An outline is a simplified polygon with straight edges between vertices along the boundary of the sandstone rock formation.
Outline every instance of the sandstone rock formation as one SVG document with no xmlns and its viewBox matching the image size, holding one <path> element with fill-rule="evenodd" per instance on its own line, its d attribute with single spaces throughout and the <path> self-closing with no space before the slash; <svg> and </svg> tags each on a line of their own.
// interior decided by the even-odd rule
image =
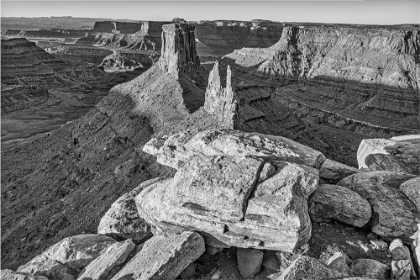
<svg viewBox="0 0 420 280">
<path fill-rule="evenodd" d="M 280 275 L 279 280 L 291 280 L 295 279 L 310 280 L 315 280 L 340 278 L 349 275 L 329 268 L 323 263 L 317 259 L 305 256 L 302 256 L 297 259 Z"/>
<path fill-rule="evenodd" d="M 219 123 L 221 128 L 228 128 L 233 129 L 237 128 L 238 123 L 238 101 L 232 88 L 231 75 L 231 71 L 229 67 L 227 69 L 226 86 L 224 89 L 221 84 L 221 79 L 219 73 L 219 64 L 217 61 L 209 75 L 209 80 L 205 98 L 204 110 L 214 117 Z"/>
<path fill-rule="evenodd" d="M 168 137 L 159 138 L 155 138 L 151 140 L 144 146 L 143 150 L 157 157 L 157 161 L 162 164 L 170 166 L 177 169 L 191 158 L 198 155 L 211 156 L 229 156 L 258 157 L 293 162 L 310 166 L 315 168 L 319 168 L 325 160 L 325 156 L 321 153 L 313 149 L 286 138 L 279 136 L 265 135 L 257 133 L 248 133 L 239 131 L 219 129 L 221 130 L 209 130 L 200 132 L 194 135 L 188 131 L 175 134 Z"/>
<path fill-rule="evenodd" d="M 359 168 L 366 168 L 372 171 L 379 170 L 384 170 L 409 173 L 414 174 L 420 174 L 420 135 L 413 135 L 409 136 L 393 139 L 365 139 L 360 144 L 357 155 L 359 166 Z"/>
<path fill-rule="evenodd" d="M 98 227 L 98 234 L 105 234 L 117 239 L 131 239 L 136 243 L 140 243 L 151 237 L 152 235 L 149 225 L 144 220 L 140 218 L 133 198 L 140 193 L 144 188 L 152 184 L 161 180 L 160 178 L 155 178 L 142 183 L 133 190 L 122 196 L 114 202 L 102 218 Z"/>
<path fill-rule="evenodd" d="M 115 243 L 110 246 L 100 255 L 93 261 L 89 265 L 85 267 L 78 277 L 77 279 L 82 280 L 92 279 L 93 280 L 99 280 L 108 279 L 113 276 L 111 273 L 118 266 L 123 264 L 132 251 L 134 250 L 135 246 L 131 240 L 127 240 L 127 241 Z"/>
<path fill-rule="evenodd" d="M 372 231 L 381 236 L 386 237 L 397 237 L 402 239 L 407 242 L 409 237 L 416 231 L 416 225 L 420 220 L 420 214 L 414 205 L 398 187 L 404 182 L 414 177 L 414 175 L 388 171 L 375 171 L 367 172 L 357 173 L 345 178 L 337 184 L 343 186 L 357 193 L 362 197 L 369 201 L 372 207 Z"/>
<path fill-rule="evenodd" d="M 201 132 L 192 137 L 185 145 L 181 145 L 188 138 L 183 134 L 174 135 L 164 142 L 154 139 L 145 146 L 144 150 L 158 155 L 158 161 L 178 169 L 174 178 L 155 183 L 141 192 L 135 199 L 141 217 L 163 231 L 197 230 L 203 233 L 207 244 L 216 247 L 234 246 L 289 251 L 304 245 L 310 237 L 311 226 L 307 212 L 307 198 L 318 186 L 318 171 L 312 167 L 283 161 L 289 160 L 318 167 L 324 159 L 321 153 L 283 138 L 225 130 L 211 130 Z M 276 171 L 263 181 L 259 181 L 260 172 L 266 164 L 273 165 Z M 170 144 L 177 142 L 175 146 Z"/>
<path fill-rule="evenodd" d="M 318 188 L 310 198 L 309 203 L 309 211 L 312 221 L 319 222 L 327 222 L 333 219 L 355 226 L 361 227 L 368 223 L 371 217 L 371 207 L 368 201 L 355 192 L 350 190 L 347 188 L 335 185 L 322 184 Z"/>
<path fill-rule="evenodd" d="M 128 279 L 175 279 L 186 267 L 200 256 L 204 252 L 205 248 L 203 239 L 199 234 L 191 232 L 185 232 L 178 235 L 171 235 L 167 237 L 163 236 L 155 236 L 144 244 L 140 252 L 139 252 L 110 280 Z"/>
<path fill-rule="evenodd" d="M 398 239 L 394 239 L 389 246 L 389 250 L 392 256 L 391 269 L 391 279 L 416 279 L 417 277 L 409 249 L 403 245 L 402 241 Z"/>
<path fill-rule="evenodd" d="M 108 236 L 91 234 L 84 234 L 66 238 L 54 245 L 50 247 L 39 256 L 35 258 L 26 264 L 18 268 L 18 272 L 29 272 L 32 274 L 36 274 L 42 266 L 47 263 L 46 267 L 52 261 L 65 266 L 77 272 L 79 272 L 101 254 L 102 250 L 107 248 L 116 242 L 115 240 Z M 45 273 L 49 273 L 46 270 Z"/>
<path fill-rule="evenodd" d="M 199 67 L 200 63 L 199 57 L 196 53 L 195 38 L 194 32 L 195 26 L 175 24 L 162 25 L 163 32 L 162 33 L 162 43 L 161 56 L 159 60 L 159 65 L 164 71 L 174 75 L 178 78 L 180 73 L 188 74 L 194 71 Z"/>
<path fill-rule="evenodd" d="M 320 169 L 320 179 L 324 180 L 326 183 L 331 184 L 335 184 L 340 181 L 340 180 L 353 174 L 359 172 L 359 170 L 358 169 L 341 163 L 328 159 L 326 159 L 326 160 L 322 165 Z"/>
<path fill-rule="evenodd" d="M 103 68 L 105 72 L 120 72 L 133 71 L 136 69 L 142 68 L 146 69 L 150 67 L 157 59 L 157 55 L 139 53 L 127 53 L 119 51 L 119 52 L 114 51 L 111 55 L 106 56 L 99 65 L 99 67 Z"/>
<path fill-rule="evenodd" d="M 416 177 L 407 181 L 400 185 L 399 189 L 404 193 L 407 197 L 416 207 L 419 212 L 420 210 L 420 177 Z"/>
<path fill-rule="evenodd" d="M 370 259 L 359 259 L 352 262 L 351 269 L 352 273 L 354 276 L 358 276 L 376 279 L 388 279 L 390 275 L 390 268 L 389 266 L 377 261 Z"/>
</svg>

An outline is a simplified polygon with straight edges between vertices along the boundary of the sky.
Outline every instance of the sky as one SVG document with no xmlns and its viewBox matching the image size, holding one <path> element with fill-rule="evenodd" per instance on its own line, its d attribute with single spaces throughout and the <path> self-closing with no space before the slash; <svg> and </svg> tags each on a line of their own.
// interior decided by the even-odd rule
<svg viewBox="0 0 420 280">
<path fill-rule="evenodd" d="M 101 0 L 93 1 L 21 1 L 17 0 L 7 1 L 1 0 L 1 17 L 35 17 L 64 16 L 102 18 L 167 21 L 177 17 L 190 21 L 226 19 L 239 20 L 264 19 L 283 22 L 313 22 L 336 23 L 383 24 L 420 23 L 420 0 L 332 0 L 328 1 L 310 0 L 301 1 L 297 0 L 291 1 L 278 0 L 266 1 L 221 1 L 191 1 L 179 1 L 175 0 L 165 1 L 105 1 Z"/>
</svg>

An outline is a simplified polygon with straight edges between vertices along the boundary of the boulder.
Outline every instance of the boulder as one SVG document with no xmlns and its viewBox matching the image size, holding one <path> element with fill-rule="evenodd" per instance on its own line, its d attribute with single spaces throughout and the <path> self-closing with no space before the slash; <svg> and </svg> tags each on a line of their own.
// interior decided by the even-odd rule
<svg viewBox="0 0 420 280">
<path fill-rule="evenodd" d="M 418 224 L 417 225 L 417 231 L 410 237 L 412 240 L 411 247 L 413 254 L 414 267 L 415 265 L 417 269 L 417 271 L 420 275 L 420 223 Z"/>
<path fill-rule="evenodd" d="M 102 251 L 116 242 L 114 239 L 105 235 L 87 234 L 79 235 L 68 237 L 48 248 L 48 249 L 42 253 L 49 258 L 67 266 L 77 271 L 80 271 L 96 258 L 99 256 Z"/>
<path fill-rule="evenodd" d="M 411 257 L 409 249 L 403 245 L 402 241 L 398 239 L 394 239 L 389 246 L 389 250 L 392 256 L 391 269 L 391 275 L 392 279 L 399 279 L 403 280 L 412 278 L 413 279 L 417 279 L 417 277 Z"/>
<path fill-rule="evenodd" d="M 104 235 L 88 234 L 83 234 L 66 238 L 51 246 L 44 252 L 18 268 L 18 272 L 24 272 L 36 275 L 44 275 L 50 278 L 59 279 L 71 280 L 75 279 L 75 275 L 78 275 L 83 268 L 100 255 L 100 252 L 116 242 L 113 238 Z"/>
<path fill-rule="evenodd" d="M 350 266 L 352 262 L 346 254 L 339 252 L 337 252 L 328 260 L 327 265 L 328 267 L 334 270 L 350 275 L 350 271 L 349 264 Z"/>
<path fill-rule="evenodd" d="M 357 154 L 357 158 L 360 169 L 365 168 L 371 171 L 386 171 L 403 172 L 420 175 L 420 135 L 413 135 L 409 137 L 397 137 L 389 139 L 366 139 L 362 140 L 359 146 Z"/>
<path fill-rule="evenodd" d="M 130 240 L 125 240 L 127 241 L 115 243 L 110 246 L 100 255 L 85 268 L 78 277 L 78 280 L 103 280 L 108 279 L 113 276 L 112 273 L 113 269 L 124 263 L 127 258 L 134 249 L 136 245 Z"/>
<path fill-rule="evenodd" d="M 356 168 L 328 159 L 326 159 L 324 163 L 322 165 L 320 169 L 320 179 L 324 180 L 326 183 L 331 184 L 335 184 L 338 182 L 342 179 L 360 171 Z"/>
<path fill-rule="evenodd" d="M 307 243 L 310 238 L 311 224 L 307 208 L 307 198 L 318 186 L 318 171 L 308 166 L 278 161 L 271 161 L 276 169 L 276 174 L 258 184 L 259 172 L 264 164 L 264 158 L 214 156 L 204 157 L 193 157 L 180 168 L 173 179 L 164 180 L 153 184 L 143 190 L 135 199 L 141 218 L 165 232 L 181 232 L 185 230 L 199 231 L 205 239 L 207 245 L 220 248 L 232 246 L 247 248 L 265 249 L 291 252 L 295 249 Z"/>
<path fill-rule="evenodd" d="M 239 271 L 243 278 L 248 278 L 253 277 L 260 271 L 263 259 L 264 253 L 261 251 L 257 249 L 250 249 L 238 248 L 237 253 L 237 258 Z"/>
<path fill-rule="evenodd" d="M 309 200 L 309 211 L 312 221 L 319 222 L 327 222 L 333 219 L 348 224 L 359 227 L 364 226 L 370 219 L 372 214 L 371 211 L 371 207 L 368 201 L 355 192 L 342 186 L 324 184 L 319 186 L 317 190 L 312 194 Z"/>
<path fill-rule="evenodd" d="M 348 274 L 334 270 L 328 267 L 323 263 L 317 259 L 306 256 L 301 256 L 293 262 L 280 276 L 277 280 L 293 280 L 297 279 L 304 280 L 318 280 L 325 279 L 342 277 L 349 276 Z"/>
<path fill-rule="evenodd" d="M 17 272 L 26 273 L 32 275 L 41 275 L 47 277 L 48 279 L 71 280 L 75 280 L 78 273 L 65 265 L 55 260 L 50 259 L 50 258 L 43 254 L 41 254 L 31 260 L 27 263 L 23 265 L 18 267 Z"/>
<path fill-rule="evenodd" d="M 7 269 L 3 269 L 5 270 L 1 270 L 0 278 L 3 280 L 48 280 L 48 278 L 47 277 L 38 275 L 36 276 L 28 274 L 29 273 L 15 272 L 14 271 Z"/>
<path fill-rule="evenodd" d="M 144 220 L 140 218 L 133 198 L 137 195 L 146 187 L 162 179 L 158 178 L 155 178 L 141 183 L 138 187 L 122 196 L 114 202 L 102 218 L 98 227 L 98 234 L 105 234 L 117 239 L 132 239 L 134 243 L 138 244 L 151 237 L 152 235 L 150 227 Z"/>
<path fill-rule="evenodd" d="M 275 251 L 265 251 L 264 254 L 262 265 L 263 266 L 268 269 L 276 271 L 280 271 L 281 267 L 281 259 L 277 256 Z"/>
<path fill-rule="evenodd" d="M 400 185 L 400 189 L 407 197 L 416 207 L 419 212 L 420 210 L 420 176 L 415 178 L 414 178 L 407 181 Z"/>
<path fill-rule="evenodd" d="M 167 236 L 154 236 L 145 242 L 141 250 L 133 256 L 131 260 L 112 278 L 112 280 L 123 279 L 136 279 L 140 280 L 153 279 L 163 279 L 168 280 L 177 278 L 184 269 L 185 269 L 193 262 L 204 253 L 205 247 L 203 238 L 199 234 L 192 232 L 184 232 L 180 234 L 174 234 Z"/>
<path fill-rule="evenodd" d="M 321 153 L 311 148 L 289 139 L 279 136 L 275 136 L 256 133 L 249 133 L 235 130 L 219 129 L 211 129 L 194 134 L 188 131 L 175 134 L 169 137 L 157 138 L 153 138 L 143 147 L 143 151 L 156 156 L 159 163 L 178 169 L 191 158 L 197 156 L 209 157 L 214 156 L 249 157 L 254 157 L 278 160 L 292 162 L 307 165 L 319 169 L 325 160 L 325 156 Z"/>
<path fill-rule="evenodd" d="M 345 178 L 337 184 L 343 186 L 357 193 L 364 198 L 368 200 L 372 207 L 372 231 L 380 236 L 389 238 L 396 237 L 401 238 L 404 242 L 409 242 L 409 237 L 416 231 L 416 225 L 420 220 L 420 214 L 413 203 L 407 197 L 399 188 L 402 183 L 414 177 L 414 175 L 388 171 L 375 171 L 369 172 L 357 173 Z"/>
<path fill-rule="evenodd" d="M 390 273 L 390 267 L 378 261 L 370 259 L 360 259 L 353 261 L 353 262 L 351 266 L 352 275 L 354 276 L 358 276 L 372 278 L 385 279 L 389 279 Z"/>
</svg>

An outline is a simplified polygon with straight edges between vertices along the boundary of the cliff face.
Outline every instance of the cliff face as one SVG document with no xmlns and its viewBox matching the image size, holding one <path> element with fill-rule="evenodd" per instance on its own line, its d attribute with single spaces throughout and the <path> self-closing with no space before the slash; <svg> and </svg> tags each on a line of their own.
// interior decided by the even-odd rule
<svg viewBox="0 0 420 280">
<path fill-rule="evenodd" d="M 367 83 L 375 83 L 402 88 L 420 89 L 420 71 L 419 58 L 420 32 L 416 30 L 360 29 L 356 28 L 322 29 L 324 28 L 304 29 L 288 27 L 284 29 L 281 39 L 271 48 L 275 53 L 259 68 L 263 71 L 285 75 L 298 76 L 310 78 L 318 76 L 325 76 L 345 79 Z"/>
<path fill-rule="evenodd" d="M 281 36 L 283 27 L 283 25 L 279 23 L 266 24 L 262 23 L 239 22 L 222 23 L 214 22 L 206 22 L 196 26 L 196 36 L 198 40 L 197 46 L 200 55 L 215 55 L 219 56 L 227 54 L 243 47 L 260 48 L 265 48 L 271 46 L 277 42 Z"/>
<path fill-rule="evenodd" d="M 161 39 L 162 43 L 161 56 L 159 60 L 159 66 L 165 71 L 178 77 L 180 72 L 185 73 L 194 72 L 201 65 L 196 50 L 194 30 L 194 26 L 178 24 L 169 24 L 161 26 L 163 31 Z"/>
<path fill-rule="evenodd" d="M 374 28 L 326 28 L 322 27 L 310 28 L 285 27 L 279 41 L 271 47 L 263 49 L 244 48 L 226 56 L 230 64 L 232 59 L 238 65 L 246 67 L 255 73 L 275 79 L 289 80 L 293 85 L 278 88 L 277 93 L 284 97 L 284 103 L 296 110 L 305 119 L 311 122 L 327 124 L 342 129 L 365 133 L 371 136 L 383 137 L 391 131 L 395 133 L 414 133 L 420 128 L 419 111 L 420 68 L 419 59 L 420 32 L 412 28 L 394 28 L 390 27 Z"/>
</svg>

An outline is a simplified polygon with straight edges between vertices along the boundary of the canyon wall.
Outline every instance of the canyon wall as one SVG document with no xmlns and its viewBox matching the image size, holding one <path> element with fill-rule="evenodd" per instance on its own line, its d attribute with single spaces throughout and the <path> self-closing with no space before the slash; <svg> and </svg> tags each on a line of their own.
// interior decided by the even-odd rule
<svg viewBox="0 0 420 280">
<path fill-rule="evenodd" d="M 327 123 L 341 129 L 363 132 L 371 130 L 371 136 L 377 136 L 378 131 L 393 131 L 397 133 L 414 133 L 420 129 L 419 110 L 420 68 L 420 32 L 413 27 L 401 28 L 392 27 L 370 28 L 343 27 L 338 28 L 320 27 L 311 28 L 285 27 L 279 42 L 268 48 L 244 48 L 227 55 L 224 59 L 261 75 L 284 81 L 289 80 L 289 86 L 278 88 L 277 94 L 283 97 L 283 103 L 299 112 L 303 118 L 313 122 Z"/>
</svg>

